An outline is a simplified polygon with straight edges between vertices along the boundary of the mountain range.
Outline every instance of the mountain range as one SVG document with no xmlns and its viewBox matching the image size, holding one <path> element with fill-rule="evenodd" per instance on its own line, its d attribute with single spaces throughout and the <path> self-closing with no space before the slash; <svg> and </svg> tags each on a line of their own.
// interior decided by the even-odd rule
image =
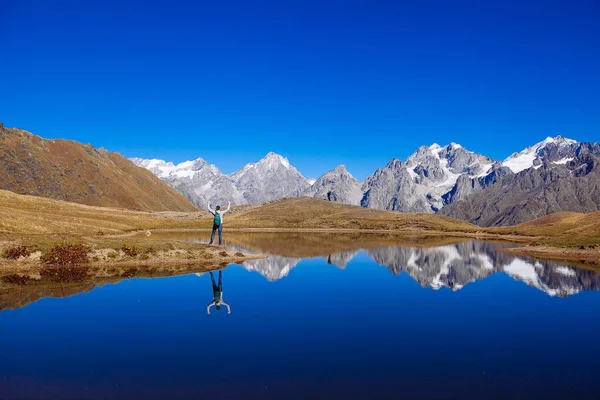
<svg viewBox="0 0 600 400">
<path fill-rule="evenodd" d="M 306 178 L 283 157 L 271 152 L 258 162 L 247 164 L 241 169 L 231 174 L 224 174 L 214 165 L 210 164 L 201 158 L 191 161 L 187 161 L 176 165 L 171 162 L 154 159 L 148 160 L 137 158 L 130 159 L 134 164 L 149 170 L 187 198 L 198 207 L 205 207 L 209 201 L 214 204 L 226 204 L 230 201 L 234 204 L 258 203 L 297 195 L 311 186 L 314 181 Z"/>
<path fill-rule="evenodd" d="M 515 224 L 560 211 L 590 212 L 600 209 L 600 146 L 596 143 L 582 143 L 559 136 L 548 138 L 500 161 L 472 152 L 457 144 L 421 146 L 404 161 L 394 158 L 361 182 L 352 176 L 343 164 L 315 179 L 307 179 L 283 157 L 271 152 L 258 162 L 248 164 L 233 174 L 224 174 L 215 166 L 202 159 L 175 164 L 161 160 L 130 159 L 137 165 L 148 169 L 199 207 L 203 207 L 209 202 L 222 205 L 231 200 L 233 204 L 259 203 L 286 197 L 313 197 L 326 198 L 329 192 L 333 201 L 370 208 L 413 213 L 438 213 L 484 226 L 498 226 Z"/>
<path fill-rule="evenodd" d="M 177 164 L 157 159 L 127 159 L 121 155 L 70 140 L 47 140 L 23 130 L 4 127 L 0 122 L 0 189 L 90 205 L 149 211 L 195 211 L 194 205 L 204 208 L 209 201 L 215 205 L 263 203 L 288 197 L 330 197 L 332 201 L 370 208 L 409 213 L 435 213 L 467 221 L 482 226 L 501 226 L 518 224 L 556 212 L 567 211 L 585 213 L 600 210 L 600 144 L 591 142 L 581 143 L 561 136 L 551 137 L 515 153 L 501 161 L 470 151 L 458 144 L 421 146 L 403 162 L 395 157 L 361 182 L 351 175 L 345 166 L 341 165 L 315 179 L 305 177 L 283 156 L 273 153 L 230 174 L 225 174 L 202 158 Z"/>
</svg>

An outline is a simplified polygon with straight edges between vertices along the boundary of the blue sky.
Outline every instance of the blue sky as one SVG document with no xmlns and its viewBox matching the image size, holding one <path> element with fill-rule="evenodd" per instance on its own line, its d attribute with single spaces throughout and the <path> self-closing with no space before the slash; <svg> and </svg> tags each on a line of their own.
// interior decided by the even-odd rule
<svg viewBox="0 0 600 400">
<path fill-rule="evenodd" d="M 600 4 L 596 1 L 307 1 L 200 1 L 196 2 L 58 1 L 0 0 L 0 83 L 0 120 L 48 138 L 69 138 L 133 156 L 181 161 L 201 156 L 228 173 L 273 151 L 285 155 L 306 176 L 317 176 L 343 162 L 356 177 L 363 178 L 395 156 L 403 159 L 423 144 L 457 142 L 471 150 L 499 159 L 551 135 L 561 134 L 581 141 L 600 140 Z"/>
</svg>

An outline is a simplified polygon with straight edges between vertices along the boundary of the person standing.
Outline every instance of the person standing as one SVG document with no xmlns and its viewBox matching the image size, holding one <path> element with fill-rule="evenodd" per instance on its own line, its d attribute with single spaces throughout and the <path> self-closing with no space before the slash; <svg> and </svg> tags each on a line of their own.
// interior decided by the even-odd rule
<svg viewBox="0 0 600 400">
<path fill-rule="evenodd" d="M 219 270 L 218 275 L 218 283 L 216 285 L 212 270 L 210 274 L 212 284 L 213 294 L 213 300 L 207 307 L 207 313 L 210 314 L 210 308 L 214 305 L 218 311 L 222 305 L 226 306 L 228 310 L 228 314 L 231 314 L 230 306 L 226 303 L 223 300 L 222 277 L 222 272 L 223 271 Z"/>
<path fill-rule="evenodd" d="M 209 244 L 213 244 L 215 233 L 218 229 L 219 241 L 219 245 L 222 245 L 222 230 L 223 218 L 224 214 L 230 211 L 231 202 L 228 203 L 228 207 L 226 211 L 221 211 L 220 206 L 217 206 L 215 210 L 211 209 L 210 201 L 208 207 L 209 212 L 214 216 L 212 232 Z"/>
</svg>

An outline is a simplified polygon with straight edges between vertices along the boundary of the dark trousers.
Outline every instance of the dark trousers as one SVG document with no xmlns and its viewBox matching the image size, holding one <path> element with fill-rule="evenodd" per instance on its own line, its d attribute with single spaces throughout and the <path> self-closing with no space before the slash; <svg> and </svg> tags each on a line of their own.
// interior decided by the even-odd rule
<svg viewBox="0 0 600 400">
<path fill-rule="evenodd" d="M 218 286 L 215 282 L 214 276 L 212 270 L 210 273 L 211 280 L 213 289 L 213 291 L 217 291 L 222 292 L 222 272 L 220 269 L 218 272 Z"/>
<path fill-rule="evenodd" d="M 215 233 L 218 229 L 219 241 L 219 245 L 222 245 L 222 224 L 218 225 L 213 225 L 213 227 L 211 237 L 209 244 L 212 244 L 214 240 Z"/>
</svg>

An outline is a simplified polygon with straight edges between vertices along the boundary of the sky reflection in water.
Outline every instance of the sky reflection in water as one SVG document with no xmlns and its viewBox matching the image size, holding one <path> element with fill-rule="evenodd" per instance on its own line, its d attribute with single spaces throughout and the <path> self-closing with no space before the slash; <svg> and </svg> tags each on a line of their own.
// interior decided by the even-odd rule
<svg viewBox="0 0 600 400">
<path fill-rule="evenodd" d="M 132 279 L 67 298 L 48 298 L 0 314 L 0 398 L 269 398 L 517 398 L 598 398 L 597 387 L 600 323 L 597 317 L 600 310 L 599 273 L 552 262 L 531 260 L 496 251 L 499 245 L 474 241 L 432 248 L 393 247 L 347 252 L 307 259 L 277 255 L 223 270 L 223 297 L 232 308 L 229 316 L 224 307 L 207 315 L 206 307 L 214 298 L 209 274 L 150 279 Z"/>
</svg>

